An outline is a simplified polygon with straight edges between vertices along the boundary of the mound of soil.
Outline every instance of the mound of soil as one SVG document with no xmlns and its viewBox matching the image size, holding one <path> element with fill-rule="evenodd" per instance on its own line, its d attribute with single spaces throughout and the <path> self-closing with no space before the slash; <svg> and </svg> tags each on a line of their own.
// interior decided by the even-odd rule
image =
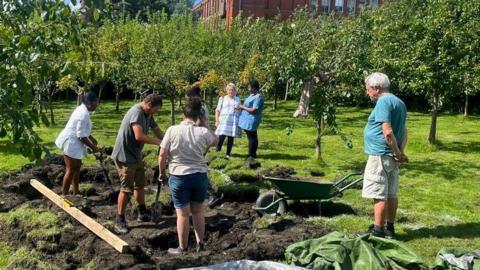
<svg viewBox="0 0 480 270">
<path fill-rule="evenodd" d="M 36 178 L 59 194 L 64 170 L 61 160 L 58 156 L 48 158 L 43 166 L 26 166 L 20 171 L 4 176 L 0 188 L 0 212 L 7 212 L 23 205 L 28 205 L 35 208 L 46 208 L 58 214 L 60 219 L 59 227 L 64 228 L 45 239 L 33 239 L 28 236 L 29 230 L 19 221 L 12 225 L 0 224 L 0 241 L 5 241 L 14 248 L 27 247 L 41 253 L 42 260 L 62 269 L 75 269 L 94 264 L 96 269 L 174 269 L 207 265 L 239 259 L 266 260 L 282 260 L 285 249 L 290 244 L 307 239 L 319 237 L 327 233 L 328 229 L 322 226 L 307 223 L 300 217 L 292 220 L 280 219 L 264 228 L 258 229 L 253 222 L 259 217 L 252 208 L 253 203 L 248 200 L 229 201 L 214 209 L 206 209 L 206 250 L 198 253 L 194 252 L 195 243 L 193 231 L 190 232 L 189 251 L 183 256 L 169 256 L 166 251 L 168 247 L 177 247 L 176 219 L 173 209 L 164 206 L 164 214 L 159 224 L 149 222 L 141 223 L 135 221 L 135 210 L 130 207 L 127 211 L 127 219 L 130 229 L 129 234 L 119 236 L 129 244 L 131 250 L 124 255 L 118 252 L 40 194 L 29 185 L 29 179 Z M 89 183 L 92 187 L 85 191 L 84 197 L 72 197 L 75 206 L 111 230 L 115 219 L 116 203 L 118 192 L 118 177 L 112 166 L 107 166 L 109 175 L 114 184 L 114 189 L 106 182 L 105 172 L 99 167 L 83 168 L 81 172 L 81 183 Z M 159 173 L 149 168 L 147 174 L 152 179 Z"/>
</svg>

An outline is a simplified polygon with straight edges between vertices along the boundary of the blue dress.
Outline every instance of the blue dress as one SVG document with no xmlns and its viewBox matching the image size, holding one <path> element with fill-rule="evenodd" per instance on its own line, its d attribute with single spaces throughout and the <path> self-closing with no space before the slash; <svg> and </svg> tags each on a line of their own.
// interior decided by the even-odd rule
<svg viewBox="0 0 480 270">
<path fill-rule="evenodd" d="M 239 122 L 238 126 L 243 129 L 249 131 L 255 131 L 257 130 L 262 118 L 262 113 L 264 106 L 264 97 L 260 92 L 255 94 L 251 94 L 244 102 L 244 107 L 249 108 L 255 108 L 256 110 L 254 113 L 250 113 L 246 110 L 242 110 L 239 118 Z"/>
</svg>

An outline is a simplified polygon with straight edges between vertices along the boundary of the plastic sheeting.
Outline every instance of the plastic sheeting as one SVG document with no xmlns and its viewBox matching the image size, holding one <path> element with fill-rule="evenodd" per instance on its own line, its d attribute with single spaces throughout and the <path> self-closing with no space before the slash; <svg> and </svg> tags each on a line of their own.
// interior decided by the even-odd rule
<svg viewBox="0 0 480 270">
<path fill-rule="evenodd" d="M 201 267 L 189 268 L 183 268 L 179 270 L 304 270 L 305 268 L 294 266 L 292 266 L 276 262 L 268 261 L 262 261 L 242 260 L 237 261 L 233 261 L 214 265 Z"/>
</svg>

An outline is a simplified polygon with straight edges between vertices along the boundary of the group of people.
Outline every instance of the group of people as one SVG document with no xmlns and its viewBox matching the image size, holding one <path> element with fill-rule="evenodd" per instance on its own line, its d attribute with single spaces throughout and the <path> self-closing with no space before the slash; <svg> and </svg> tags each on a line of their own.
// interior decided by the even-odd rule
<svg viewBox="0 0 480 270">
<path fill-rule="evenodd" d="M 253 80 L 249 84 L 250 95 L 242 102 L 236 95 L 236 86 L 231 83 L 226 86 L 226 94 L 220 97 L 215 112 L 215 132 L 210 129 L 208 122 L 208 110 L 200 96 L 200 89 L 197 85 L 187 91 L 183 114 L 183 121 L 179 124 L 168 128 L 164 134 L 154 120 L 154 115 L 162 108 L 162 98 L 156 94 L 150 94 L 139 103 L 130 108 L 122 120 L 111 157 L 115 163 L 119 175 L 121 188 L 119 194 L 115 228 L 118 233 L 128 233 L 125 210 L 132 193 L 138 204 L 137 222 L 146 222 L 151 218 L 145 204 L 144 187 L 146 183 L 142 151 L 144 144 L 151 144 L 160 146 L 158 161 L 159 167 L 159 181 L 169 186 L 177 217 L 178 247 L 168 249 L 169 254 L 183 254 L 188 248 L 189 220 L 191 214 L 197 244 L 196 251 L 204 250 L 204 236 L 205 230 L 204 203 L 208 184 L 206 154 L 210 147 L 215 146 L 217 151 L 221 151 L 223 143 L 227 140 L 226 159 L 230 158 L 234 140 L 240 136 L 242 129 L 248 136 L 248 159 L 257 158 L 258 138 L 257 130 L 261 120 L 264 101 L 257 81 Z M 395 235 L 394 223 L 398 206 L 397 194 L 399 185 L 399 164 L 409 161 L 404 152 L 407 140 L 406 117 L 406 107 L 402 100 L 390 92 L 390 81 L 386 74 L 376 72 L 369 75 L 365 81 L 366 93 L 375 104 L 364 130 L 365 152 L 369 155 L 365 169 L 362 196 L 374 200 L 374 222 L 369 229 L 370 234 L 380 237 L 391 237 Z M 82 105 L 78 106 L 72 114 L 65 128 L 57 138 L 56 145 L 63 150 L 66 169 L 62 187 L 62 194 L 66 195 L 73 183 L 73 194 L 79 193 L 78 181 L 81 161 L 87 154 L 86 146 L 95 151 L 99 151 L 96 140 L 91 134 L 92 125 L 89 115 L 98 106 L 98 99 L 92 91 L 83 96 Z M 156 138 L 147 135 L 151 128 Z"/>
<path fill-rule="evenodd" d="M 145 203 L 145 195 L 144 188 L 146 184 L 144 164 L 142 158 L 142 150 L 145 144 L 159 145 L 159 181 L 169 186 L 177 217 L 178 247 L 169 249 L 169 254 L 181 254 L 186 251 L 188 242 L 190 215 L 192 215 L 193 226 L 197 243 L 196 250 L 200 252 L 204 247 L 205 220 L 204 213 L 204 204 L 208 184 L 206 154 L 210 147 L 215 146 L 219 152 L 226 137 L 227 139 L 227 152 L 226 159 L 230 157 L 234 137 L 239 137 L 242 129 L 247 133 L 249 149 L 247 160 L 256 158 L 258 143 L 257 129 L 261 121 L 263 106 L 263 96 L 259 91 L 259 83 L 253 79 L 249 84 L 250 96 L 242 103 L 236 95 L 236 88 L 234 84 L 228 84 L 225 95 L 220 98 L 215 114 L 216 131 L 211 130 L 208 121 L 208 109 L 200 97 L 201 90 L 197 85 L 187 90 L 183 113 L 183 120 L 180 124 L 171 126 L 164 133 L 154 120 L 154 116 L 163 106 L 161 95 L 151 94 L 129 109 L 122 120 L 111 156 L 120 179 L 120 189 L 116 214 L 115 230 L 121 234 L 128 233 L 128 226 L 124 215 L 132 194 L 138 204 L 137 222 L 148 222 L 151 218 Z M 94 152 L 100 151 L 95 138 L 91 135 L 92 127 L 90 112 L 94 111 L 98 104 L 98 99 L 94 92 L 88 92 L 83 97 L 82 104 L 75 109 L 56 141 L 56 145 L 63 150 L 66 169 L 62 185 L 62 195 L 68 195 L 72 185 L 73 194 L 79 194 L 79 176 L 82 160 L 87 154 L 87 146 Z M 156 137 L 147 135 L 151 129 Z"/>
</svg>

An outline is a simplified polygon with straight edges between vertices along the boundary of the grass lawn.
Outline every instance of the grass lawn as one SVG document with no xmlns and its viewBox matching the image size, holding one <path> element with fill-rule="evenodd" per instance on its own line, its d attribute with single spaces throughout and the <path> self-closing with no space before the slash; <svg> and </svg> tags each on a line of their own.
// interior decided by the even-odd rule
<svg viewBox="0 0 480 270">
<path fill-rule="evenodd" d="M 428 146 L 427 139 L 430 123 L 430 115 L 411 111 L 408 116 L 409 140 L 406 152 L 411 162 L 401 167 L 398 221 L 398 239 L 404 241 L 432 265 L 436 254 L 442 247 L 456 247 L 472 250 L 480 247 L 480 198 L 478 194 L 480 179 L 480 147 L 478 131 L 480 124 L 480 117 L 465 117 L 456 115 L 440 115 L 438 121 L 438 134 L 439 142 L 437 146 Z M 264 168 L 273 167 L 277 165 L 294 167 L 299 176 L 308 176 L 312 170 L 324 172 L 327 180 L 332 181 L 349 172 L 363 169 L 367 157 L 363 152 L 363 128 L 371 109 L 340 108 L 338 118 L 340 127 L 353 142 L 353 149 L 347 149 L 338 135 L 330 135 L 323 137 L 322 145 L 324 162 L 317 162 L 314 158 L 314 141 L 315 131 L 312 119 L 302 119 L 294 120 L 291 116 L 296 106 L 294 102 L 281 103 L 276 112 L 267 107 L 259 132 L 259 160 Z M 345 196 L 334 201 L 352 206 L 357 215 L 340 215 L 332 217 L 311 217 L 308 221 L 328 224 L 338 230 L 352 234 L 364 231 L 372 221 L 372 202 L 360 197 L 360 190 L 354 189 L 346 192 Z M 118 128 L 123 115 L 134 102 L 122 102 L 119 113 L 115 113 L 113 103 L 102 104 L 92 116 L 93 126 L 93 134 L 101 145 L 113 145 Z M 58 124 L 54 127 L 40 127 L 38 131 L 46 146 L 54 152 L 59 153 L 53 142 L 76 105 L 72 102 L 56 103 L 55 115 Z M 0 140 L 0 172 L 18 169 L 29 161 L 18 155 L 14 147 L 8 141 Z M 231 164 L 241 164 L 246 156 L 246 136 L 235 141 Z M 170 125 L 168 102 L 157 117 L 157 122 L 163 130 Z M 154 155 L 150 155 L 147 162 L 153 165 L 156 161 Z M 96 161 L 90 156 L 84 163 L 93 165 Z M 293 127 L 293 133 L 288 135 L 286 127 Z M 239 165 L 230 170 L 242 171 Z M 150 145 L 146 149 L 156 149 Z M 7 250 L 0 245 L 0 250 Z"/>
</svg>

